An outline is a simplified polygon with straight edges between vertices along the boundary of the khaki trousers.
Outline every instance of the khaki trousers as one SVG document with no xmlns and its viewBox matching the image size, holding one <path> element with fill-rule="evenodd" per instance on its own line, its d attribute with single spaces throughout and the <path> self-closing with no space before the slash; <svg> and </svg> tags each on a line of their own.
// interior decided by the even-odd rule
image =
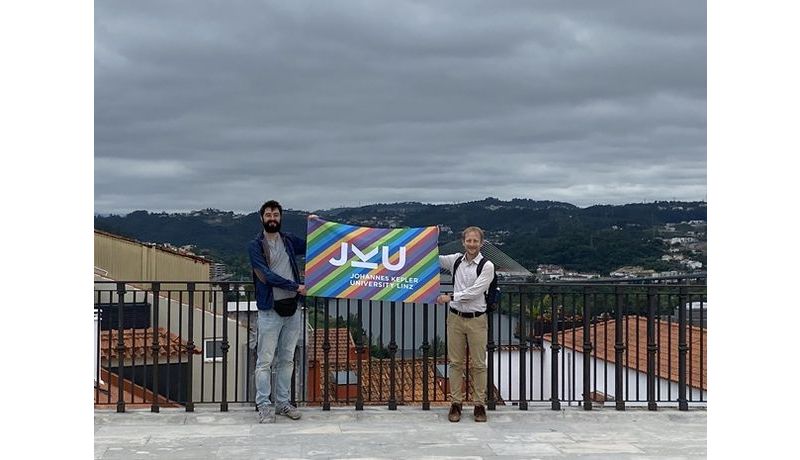
<svg viewBox="0 0 800 460">
<path fill-rule="evenodd" d="M 447 322 L 448 355 L 449 361 L 449 384 L 452 403 L 463 403 L 465 397 L 464 380 L 467 352 L 466 347 L 469 346 L 470 370 L 470 378 L 473 388 L 472 400 L 474 404 L 485 405 L 487 380 L 486 354 L 487 336 L 487 314 L 482 315 L 476 318 L 465 318 L 448 311 Z"/>
</svg>

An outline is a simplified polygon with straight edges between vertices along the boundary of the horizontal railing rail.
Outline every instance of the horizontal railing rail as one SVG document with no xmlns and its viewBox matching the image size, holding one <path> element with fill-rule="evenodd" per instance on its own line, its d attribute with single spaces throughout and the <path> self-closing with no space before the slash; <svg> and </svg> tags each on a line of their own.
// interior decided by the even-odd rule
<svg viewBox="0 0 800 460">
<path fill-rule="evenodd" d="M 502 283 L 499 308 L 488 315 L 489 333 L 487 344 L 487 406 L 514 405 L 525 411 L 530 405 L 545 405 L 557 410 L 564 404 L 581 406 L 585 409 L 612 403 L 617 410 L 640 405 L 652 410 L 671 404 L 682 410 L 706 404 L 706 337 L 707 295 L 705 276 L 596 283 L 592 282 Z M 223 412 L 232 404 L 253 404 L 257 310 L 251 282 L 143 281 L 95 281 L 95 404 L 125 411 L 127 407 L 148 407 L 156 413 L 162 407 L 183 407 L 192 412 L 196 404 L 218 404 Z M 447 305 L 308 297 L 300 313 L 307 328 L 298 341 L 290 397 L 295 404 L 317 405 L 326 410 L 335 405 L 353 406 L 360 411 L 366 405 L 419 405 L 424 409 L 449 403 L 449 371 L 447 364 Z M 442 285 L 442 292 L 452 292 L 452 285 Z"/>
</svg>

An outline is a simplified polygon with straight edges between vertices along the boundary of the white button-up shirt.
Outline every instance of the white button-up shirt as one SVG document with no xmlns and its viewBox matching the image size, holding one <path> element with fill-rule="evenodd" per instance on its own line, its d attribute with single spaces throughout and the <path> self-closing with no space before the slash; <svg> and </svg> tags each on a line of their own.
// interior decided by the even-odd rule
<svg viewBox="0 0 800 460">
<path fill-rule="evenodd" d="M 482 312 L 486 310 L 486 303 L 484 295 L 492 281 L 494 270 L 493 262 L 487 260 L 479 277 L 477 273 L 477 266 L 484 256 L 480 253 L 472 260 L 463 259 L 458 268 L 457 273 L 453 273 L 453 268 L 456 260 L 464 254 L 461 253 L 439 256 L 440 266 L 453 274 L 454 292 L 449 306 L 461 312 Z"/>
</svg>

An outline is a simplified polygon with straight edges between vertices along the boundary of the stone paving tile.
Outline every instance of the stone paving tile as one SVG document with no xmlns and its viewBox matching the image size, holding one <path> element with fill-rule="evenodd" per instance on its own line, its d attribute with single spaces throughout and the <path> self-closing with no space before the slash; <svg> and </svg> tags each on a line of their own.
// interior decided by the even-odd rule
<svg viewBox="0 0 800 460">
<path fill-rule="evenodd" d="M 413 449 L 409 449 L 408 441 L 403 442 L 383 440 L 373 440 L 362 443 L 353 443 L 346 445 L 333 445 L 321 446 L 307 450 L 304 454 L 309 458 L 324 458 L 335 457 L 348 458 L 357 457 L 361 458 L 368 457 L 395 458 L 424 457 L 439 458 L 443 455 L 454 457 L 475 457 L 484 458 L 493 454 L 492 450 L 483 446 L 467 446 L 448 443 L 416 443 Z"/>
<path fill-rule="evenodd" d="M 480 460 L 487 457 L 476 456 L 472 455 L 461 456 L 447 455 L 435 455 L 431 456 L 412 456 L 406 457 L 407 459 L 418 460 L 473 460 Z"/>
<path fill-rule="evenodd" d="M 659 443 L 639 442 L 635 444 L 645 452 L 649 454 L 664 455 L 678 455 L 682 456 L 693 455 L 707 455 L 707 446 L 706 442 L 688 442 L 682 437 L 679 442 L 665 443 Z"/>
<path fill-rule="evenodd" d="M 222 446 L 216 450 L 216 458 L 244 460 L 249 459 L 276 458 L 288 459 L 289 458 L 307 458 L 302 452 L 301 446 L 291 445 L 261 445 L 259 446 Z M 198 457 L 199 458 L 214 458 L 214 456 L 210 456 Z"/>
<path fill-rule="evenodd" d="M 111 459 L 148 458 L 161 459 L 165 458 L 174 459 L 189 459 L 214 458 L 218 455 L 214 449 L 210 450 L 206 448 L 193 446 L 180 446 L 182 447 L 159 448 L 133 448 L 109 447 L 101 457 L 103 459 Z"/>
<path fill-rule="evenodd" d="M 160 425 L 185 425 L 187 417 L 186 413 L 150 413 L 149 410 L 147 412 L 105 413 L 99 413 L 96 411 L 94 416 L 95 426 L 102 425 L 149 425 L 156 421 Z"/>
<path fill-rule="evenodd" d="M 559 451 L 566 454 L 615 454 L 638 453 L 643 453 L 645 452 L 631 443 L 611 442 L 580 442 L 569 444 L 554 444 Z"/>
<path fill-rule="evenodd" d="M 447 422 L 447 408 L 438 408 L 428 411 L 410 407 L 399 407 L 397 411 L 389 411 L 385 408 L 367 408 L 362 413 L 349 408 L 335 408 L 327 413 L 317 408 L 302 408 L 303 419 L 295 422 L 279 416 L 276 424 L 258 424 L 252 406 L 232 407 L 229 412 L 219 412 L 219 408 L 207 406 L 191 413 L 176 409 L 153 413 L 148 411 L 122 413 L 95 411 L 95 458 L 273 458 L 606 458 L 704 458 L 706 453 L 706 411 L 677 412 L 666 409 L 655 412 L 633 409 L 621 412 L 606 408 L 587 412 L 573 407 L 559 412 L 543 408 L 522 411 L 505 407 L 489 412 L 489 422 L 476 424 L 468 413 L 458 424 Z"/>
<path fill-rule="evenodd" d="M 618 459 L 627 460 L 694 460 L 705 459 L 705 456 L 654 456 L 638 454 L 627 454 L 616 453 L 612 454 L 582 454 L 578 455 L 564 454 L 558 458 L 561 459 L 574 460 L 620 460 Z"/>
<path fill-rule="evenodd" d="M 506 443 L 531 442 L 535 443 L 538 442 L 554 443 L 563 444 L 577 442 L 569 435 L 564 433 L 554 432 L 541 432 L 535 433 L 519 434 L 503 434 L 501 440 Z"/>
<path fill-rule="evenodd" d="M 511 444 L 490 442 L 488 445 L 496 455 L 504 455 L 523 456 L 527 457 L 532 456 L 557 456 L 561 454 L 561 451 L 549 443 L 517 443 Z"/>
<path fill-rule="evenodd" d="M 219 426 L 211 425 L 200 426 L 194 425 L 184 425 L 178 426 L 168 425 L 164 426 L 154 425 L 152 424 L 137 426 L 137 432 L 157 438 L 187 437 L 185 438 L 198 437 L 229 436 L 240 435 L 248 435 L 250 432 L 250 425 L 223 425 Z M 134 433 L 132 429 L 134 425 L 121 425 L 119 426 L 105 426 L 95 434 L 95 439 L 107 437 L 122 437 Z"/>
<path fill-rule="evenodd" d="M 642 430 L 631 429 L 622 432 L 616 431 L 609 432 L 607 427 L 604 431 L 594 431 L 572 432 L 568 433 L 569 437 L 576 442 L 610 442 L 614 441 L 619 442 L 625 442 L 630 443 L 640 441 L 649 438 L 649 435 L 645 434 Z"/>
</svg>

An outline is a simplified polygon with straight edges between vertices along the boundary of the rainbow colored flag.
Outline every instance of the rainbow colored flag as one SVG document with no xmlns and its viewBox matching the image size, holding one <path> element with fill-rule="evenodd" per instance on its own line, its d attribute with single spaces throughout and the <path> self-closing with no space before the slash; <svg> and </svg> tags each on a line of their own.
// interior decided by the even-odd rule
<svg viewBox="0 0 800 460">
<path fill-rule="evenodd" d="M 397 229 L 361 227 L 317 219 L 308 220 L 305 284 L 308 296 L 428 303 L 434 303 L 440 289 L 438 250 L 438 227 L 404 228 Z"/>
</svg>

